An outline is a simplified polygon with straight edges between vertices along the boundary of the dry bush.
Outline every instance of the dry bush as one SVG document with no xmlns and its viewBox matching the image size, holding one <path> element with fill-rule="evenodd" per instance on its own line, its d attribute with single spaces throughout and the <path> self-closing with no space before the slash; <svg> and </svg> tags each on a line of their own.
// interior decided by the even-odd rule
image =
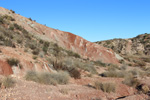
<svg viewBox="0 0 150 100">
<path fill-rule="evenodd" d="M 17 66 L 19 64 L 19 60 L 14 58 L 9 58 L 8 60 L 7 58 L 7 63 L 11 66 Z"/>
<path fill-rule="evenodd" d="M 82 78 L 81 77 L 80 71 L 76 68 L 71 66 L 73 65 L 71 64 L 72 65 L 68 64 L 71 62 L 68 63 L 67 61 L 67 64 L 62 62 L 63 61 L 59 61 L 57 60 L 55 61 L 51 61 L 53 64 L 54 69 L 57 70 L 62 70 L 67 71 L 70 75 L 72 77 L 76 79 Z"/>
<path fill-rule="evenodd" d="M 137 61 L 134 66 L 137 66 L 142 67 L 146 66 L 146 63 L 143 61 Z"/>
<path fill-rule="evenodd" d="M 105 83 L 95 82 L 94 87 L 99 90 L 102 90 L 104 92 L 109 92 L 107 93 L 114 92 L 115 92 L 116 88 L 116 85 L 113 83 Z"/>
<path fill-rule="evenodd" d="M 27 80 L 36 82 L 49 85 L 56 85 L 57 83 L 60 84 L 67 84 L 69 80 L 69 74 L 66 72 L 60 71 L 57 73 L 50 73 L 46 72 L 38 73 L 34 71 L 28 71 L 26 75 L 25 76 L 26 81 Z"/>
<path fill-rule="evenodd" d="M 79 70 L 78 69 L 73 67 L 70 67 L 66 70 L 69 72 L 70 76 L 76 79 L 80 79 L 81 78 L 81 74 Z"/>
<path fill-rule="evenodd" d="M 33 71 L 28 71 L 25 76 L 25 79 L 29 81 L 39 82 L 39 76 L 37 72 Z"/>
<path fill-rule="evenodd" d="M 97 60 L 99 61 L 95 61 L 94 64 L 98 66 L 106 67 L 107 65 L 108 64 L 101 62 L 103 61 Z"/>
<path fill-rule="evenodd" d="M 56 80 L 58 84 L 67 84 L 69 80 L 69 74 L 68 73 L 63 71 L 59 71 L 58 73 L 52 73 L 51 76 L 54 80 Z"/>
<path fill-rule="evenodd" d="M 39 82 L 43 84 L 52 85 L 57 85 L 57 81 L 54 79 L 53 79 L 51 75 L 53 74 L 46 72 L 44 72 L 40 74 L 39 77 Z"/>
<path fill-rule="evenodd" d="M 1 83 L 4 87 L 9 88 L 14 86 L 15 85 L 15 81 L 10 77 L 5 77 L 2 81 Z"/>
<path fill-rule="evenodd" d="M 128 74 L 128 76 L 126 76 L 124 81 L 122 82 L 125 84 L 129 86 L 136 87 L 140 84 L 139 80 L 135 78 L 132 74 Z"/>
<path fill-rule="evenodd" d="M 112 64 L 108 64 L 108 69 L 106 70 L 111 71 L 112 70 L 113 71 L 119 69 L 118 65 Z"/>
</svg>

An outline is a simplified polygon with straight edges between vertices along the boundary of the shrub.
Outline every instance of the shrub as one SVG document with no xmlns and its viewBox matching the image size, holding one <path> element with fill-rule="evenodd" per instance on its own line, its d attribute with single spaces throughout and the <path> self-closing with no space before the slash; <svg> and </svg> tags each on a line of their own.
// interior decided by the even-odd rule
<svg viewBox="0 0 150 100">
<path fill-rule="evenodd" d="M 63 65 L 61 61 L 55 60 L 56 61 L 51 61 L 53 65 L 53 68 L 56 70 L 64 70 L 68 67 L 64 65 Z"/>
<path fill-rule="evenodd" d="M 69 74 L 65 72 L 60 71 L 57 73 L 47 73 L 49 72 L 38 73 L 34 71 L 28 71 L 26 75 L 25 76 L 26 81 L 27 80 L 36 82 L 49 85 L 56 85 L 57 83 L 60 84 L 67 84 L 69 80 Z"/>
<path fill-rule="evenodd" d="M 53 46 L 54 48 L 53 47 L 54 52 L 54 56 L 58 57 L 61 51 L 61 49 L 58 45 L 58 44 L 55 43 Z"/>
<path fill-rule="evenodd" d="M 99 90 L 102 90 L 104 92 L 109 92 L 107 93 L 114 92 L 115 92 L 116 88 L 116 85 L 113 83 L 105 83 L 95 82 L 94 87 Z"/>
<path fill-rule="evenodd" d="M 16 29 L 21 31 L 23 28 L 17 24 L 15 22 L 14 26 Z"/>
<path fill-rule="evenodd" d="M 4 40 L 4 45 L 6 46 L 15 47 L 15 46 L 11 40 L 12 39 L 8 39 Z"/>
<path fill-rule="evenodd" d="M 0 41 L 5 41 L 5 36 L 1 34 L 0 35 Z"/>
<path fill-rule="evenodd" d="M 38 55 L 40 51 L 39 49 L 35 49 L 31 52 L 35 55 Z"/>
<path fill-rule="evenodd" d="M 126 76 L 124 81 L 122 82 L 125 84 L 129 86 L 136 87 L 139 85 L 139 80 L 135 78 L 134 77 L 132 74 L 128 74 L 130 75 Z"/>
<path fill-rule="evenodd" d="M 7 59 L 7 63 L 11 66 L 17 66 L 19 64 L 19 60 L 14 58 L 9 58 L 11 59 Z"/>
<path fill-rule="evenodd" d="M 119 69 L 118 65 L 113 64 L 109 63 L 111 64 L 108 64 L 108 69 L 107 70 L 109 71 Z"/>
<path fill-rule="evenodd" d="M 26 45 L 30 46 L 28 47 L 33 50 L 36 49 L 36 44 L 34 43 L 30 43 Z"/>
<path fill-rule="evenodd" d="M 33 20 L 31 18 L 27 18 L 31 21 Z"/>
<path fill-rule="evenodd" d="M 57 81 L 56 80 L 52 78 L 52 74 L 47 72 L 44 72 L 40 74 L 39 78 L 39 82 L 43 84 L 50 85 L 57 85 Z"/>
<path fill-rule="evenodd" d="M 17 39 L 17 43 L 21 44 L 22 42 L 22 40 L 21 39 Z"/>
<path fill-rule="evenodd" d="M 29 81 L 39 82 L 39 77 L 37 72 L 33 71 L 28 71 L 25 76 L 25 79 Z"/>
<path fill-rule="evenodd" d="M 11 26 L 10 25 L 9 30 L 14 30 L 14 28 L 15 27 Z"/>
<path fill-rule="evenodd" d="M 15 11 L 11 10 L 9 10 L 13 13 L 15 13 Z"/>
<path fill-rule="evenodd" d="M 93 64 L 94 63 L 88 62 L 84 62 L 86 63 L 79 61 L 74 61 L 74 66 L 80 68 L 93 74 L 97 74 L 97 72 Z"/>
<path fill-rule="evenodd" d="M 2 15 L 3 19 L 5 19 L 11 21 L 15 21 L 15 19 L 8 15 L 4 15 L 3 17 Z"/>
<path fill-rule="evenodd" d="M 102 62 L 99 60 L 94 62 L 97 66 L 101 66 L 106 67 L 107 65 L 107 64 Z"/>
<path fill-rule="evenodd" d="M 58 84 L 67 84 L 69 80 L 69 74 L 67 72 L 59 71 L 60 72 L 51 74 L 52 78 L 57 81 Z"/>
<path fill-rule="evenodd" d="M 0 19 L 0 24 L 4 24 L 4 20 L 1 16 Z"/>
<path fill-rule="evenodd" d="M 81 74 L 79 70 L 73 67 L 70 67 L 66 70 L 69 72 L 70 76 L 76 79 L 80 79 L 81 78 Z"/>
<path fill-rule="evenodd" d="M 75 52 L 68 50 L 70 51 L 67 51 L 68 56 L 72 56 L 76 58 L 80 58 L 80 55 L 76 53 L 73 53 Z"/>
<path fill-rule="evenodd" d="M 5 77 L 2 81 L 2 85 L 7 88 L 13 87 L 15 83 L 15 81 L 10 77 Z"/>
<path fill-rule="evenodd" d="M 69 64 L 68 66 L 62 63 L 63 62 L 58 62 L 56 59 L 56 61 L 52 61 L 53 65 L 53 68 L 56 70 L 62 70 L 67 71 L 70 75 L 72 77 L 76 79 L 82 78 L 81 77 L 81 75 L 78 69 L 74 67 L 71 66 L 69 67 L 68 68 Z"/>
<path fill-rule="evenodd" d="M 45 54 L 47 53 L 48 49 L 48 47 L 44 46 L 43 45 L 43 50 Z"/>
<path fill-rule="evenodd" d="M 140 66 L 141 67 L 146 66 L 146 63 L 143 61 L 137 61 L 135 65 L 136 66 Z"/>
</svg>

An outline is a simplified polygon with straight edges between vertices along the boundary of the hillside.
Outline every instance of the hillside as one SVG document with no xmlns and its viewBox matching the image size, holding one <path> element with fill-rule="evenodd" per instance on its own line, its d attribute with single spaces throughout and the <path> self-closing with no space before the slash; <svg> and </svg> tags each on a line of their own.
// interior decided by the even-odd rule
<svg viewBox="0 0 150 100">
<path fill-rule="evenodd" d="M 17 14 L 13 13 L 10 11 L 1 7 L 0 10 L 0 14 L 2 15 L 6 15 L 10 16 L 16 20 L 11 22 L 12 23 L 16 23 L 22 27 L 26 30 L 31 34 L 37 37 L 38 38 L 48 41 L 51 41 L 58 44 L 60 46 L 68 50 L 70 50 L 79 54 L 84 58 L 87 58 L 93 60 L 102 60 L 103 62 L 112 63 L 116 63 L 118 62 L 112 50 L 109 50 L 106 48 L 93 43 L 86 40 L 81 37 L 75 35 L 71 33 L 58 30 L 54 29 L 48 27 L 35 22 L 36 21 L 32 21 L 32 19 L 26 18 Z"/>
<path fill-rule="evenodd" d="M 146 100 L 149 98 L 150 88 L 150 76 L 150 67 L 149 56 L 147 56 L 149 51 L 145 51 L 141 46 L 136 46 L 139 51 L 143 50 L 143 52 L 132 51 L 133 47 L 135 47 L 131 45 L 142 45 L 142 41 L 143 37 L 145 42 L 148 41 L 149 35 L 145 37 L 140 34 L 141 40 L 135 38 L 134 40 L 130 39 L 125 40 L 121 39 L 116 40 L 109 40 L 109 43 L 105 43 L 108 41 L 100 42 L 98 44 L 90 42 L 82 38 L 71 33 L 53 29 L 35 22 L 30 18 L 26 18 L 16 13 L 12 10 L 8 10 L 4 8 L 0 7 L 0 100 L 135 100 Z M 146 44 L 146 46 L 143 44 L 147 49 L 148 43 L 144 43 Z M 118 59 L 122 57 L 116 54 L 119 54 L 124 58 Z M 130 52 L 130 55 L 127 53 Z"/>
<path fill-rule="evenodd" d="M 105 47 L 110 48 L 117 53 L 123 55 L 150 55 L 150 43 L 149 38 L 150 40 L 150 34 L 144 33 L 146 34 L 142 34 L 137 36 L 133 38 L 127 39 L 115 39 L 103 41 L 101 41 L 95 42 L 98 44 Z"/>
</svg>

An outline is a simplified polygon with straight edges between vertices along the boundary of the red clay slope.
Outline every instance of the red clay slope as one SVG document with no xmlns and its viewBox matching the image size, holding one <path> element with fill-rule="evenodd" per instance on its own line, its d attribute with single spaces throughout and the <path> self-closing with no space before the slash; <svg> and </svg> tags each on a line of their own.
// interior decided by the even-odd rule
<svg viewBox="0 0 150 100">
<path fill-rule="evenodd" d="M 26 29 L 26 30 L 32 34 L 33 34 L 38 37 L 48 41 L 52 41 L 57 43 L 64 48 L 71 50 L 81 55 L 82 55 L 82 57 L 91 59 L 92 60 L 100 60 L 107 63 L 118 63 L 118 61 L 113 51 L 109 49 L 98 45 L 94 43 L 90 42 L 86 40 L 81 37 L 75 35 L 71 33 L 58 30 L 54 29 L 53 29 L 30 20 L 29 19 L 19 15 L 19 14 L 12 13 L 12 12 L 4 8 L 0 7 L 0 14 L 4 15 L 6 14 L 13 17 L 16 21 L 14 22 L 20 25 Z"/>
</svg>

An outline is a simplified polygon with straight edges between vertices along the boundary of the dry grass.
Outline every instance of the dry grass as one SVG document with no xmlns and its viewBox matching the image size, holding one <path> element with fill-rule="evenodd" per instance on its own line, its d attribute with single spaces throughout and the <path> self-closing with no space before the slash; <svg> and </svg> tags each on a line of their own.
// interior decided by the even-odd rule
<svg viewBox="0 0 150 100">
<path fill-rule="evenodd" d="M 130 75 L 126 76 L 124 81 L 122 82 L 125 84 L 132 87 L 137 87 L 140 83 L 138 79 L 134 78 L 135 77 L 131 74 L 128 74 Z"/>
<path fill-rule="evenodd" d="M 52 85 L 63 84 L 67 84 L 69 80 L 69 74 L 66 72 L 60 71 L 57 73 L 52 73 L 46 72 L 38 73 L 34 71 L 28 71 L 26 75 L 25 74 L 25 79 L 31 81 L 37 82 L 43 84 Z"/>
<path fill-rule="evenodd" d="M 107 83 L 95 82 L 94 85 L 95 88 L 99 90 L 102 90 L 104 92 L 109 92 L 107 93 L 114 92 L 115 92 L 116 88 L 116 85 L 113 83 Z"/>
<path fill-rule="evenodd" d="M 3 82 L 1 82 L 4 87 L 7 88 L 13 87 L 15 85 L 15 81 L 10 77 L 6 77 L 1 81 Z"/>
</svg>

